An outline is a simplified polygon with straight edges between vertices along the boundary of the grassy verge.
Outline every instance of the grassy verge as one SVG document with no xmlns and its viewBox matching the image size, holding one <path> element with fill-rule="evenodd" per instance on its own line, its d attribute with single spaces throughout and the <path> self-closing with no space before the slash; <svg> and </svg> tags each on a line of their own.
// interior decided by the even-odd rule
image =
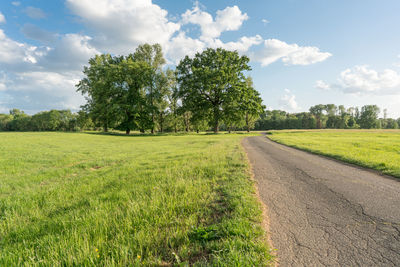
<svg viewBox="0 0 400 267">
<path fill-rule="evenodd" d="M 240 143 L 241 135 L 136 136 L 132 137 L 70 133 L 0 133 L 0 266 L 23 265 L 53 266 L 58 265 L 100 265 L 105 266 L 126 265 L 133 266 L 137 265 L 166 266 L 174 265 L 217 266 L 255 266 L 266 265 L 271 259 L 266 246 L 261 224 L 261 211 L 255 196 L 252 182 L 249 178 L 248 169 Z"/>
<path fill-rule="evenodd" d="M 347 162 L 379 171 L 385 174 L 391 175 L 400 178 L 400 130 L 312 130 L 308 131 L 271 131 L 268 138 L 277 142 L 290 146 L 305 150 L 310 152 L 327 156 Z"/>
</svg>

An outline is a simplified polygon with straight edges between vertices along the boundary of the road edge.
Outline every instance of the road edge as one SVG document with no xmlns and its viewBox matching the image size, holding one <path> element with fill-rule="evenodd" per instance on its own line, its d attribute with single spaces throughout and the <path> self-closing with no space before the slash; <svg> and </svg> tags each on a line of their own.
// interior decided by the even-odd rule
<svg viewBox="0 0 400 267">
<path fill-rule="evenodd" d="M 278 256 L 276 252 L 277 250 L 274 248 L 273 243 L 270 237 L 270 221 L 268 215 L 268 208 L 264 202 L 261 199 L 260 193 L 258 187 L 258 183 L 256 179 L 253 171 L 253 167 L 249 159 L 247 150 L 246 149 L 243 143 L 245 139 L 249 138 L 250 137 L 245 137 L 240 141 L 240 145 L 241 145 L 243 150 L 245 153 L 245 158 L 247 165 L 247 171 L 251 180 L 253 183 L 254 190 L 257 201 L 259 204 L 261 208 L 262 214 L 262 220 L 261 225 L 265 232 L 265 241 L 267 244 L 268 249 L 269 247 L 269 252 L 273 257 L 272 261 L 270 266 L 279 267 L 279 260 Z"/>
</svg>

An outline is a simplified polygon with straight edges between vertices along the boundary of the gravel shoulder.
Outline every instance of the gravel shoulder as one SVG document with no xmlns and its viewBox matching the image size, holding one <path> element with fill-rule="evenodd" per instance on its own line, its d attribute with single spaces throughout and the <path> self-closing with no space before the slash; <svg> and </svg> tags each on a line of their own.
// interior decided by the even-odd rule
<svg viewBox="0 0 400 267">
<path fill-rule="evenodd" d="M 245 138 L 243 145 L 248 155 L 257 184 L 261 199 L 268 208 L 268 216 L 270 236 L 273 246 L 277 251 L 279 266 L 400 266 L 400 182 L 395 180 L 364 169 L 355 167 L 275 143 L 263 136 Z"/>
</svg>

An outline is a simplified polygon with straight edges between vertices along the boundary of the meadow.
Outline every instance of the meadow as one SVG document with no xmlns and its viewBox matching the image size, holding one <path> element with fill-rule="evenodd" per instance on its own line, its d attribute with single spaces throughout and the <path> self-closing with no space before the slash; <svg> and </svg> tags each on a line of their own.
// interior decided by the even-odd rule
<svg viewBox="0 0 400 267">
<path fill-rule="evenodd" d="M 29 266 L 86 266 L 90 265 L 111 266 L 254 266 L 267 265 L 271 260 L 261 223 L 262 218 L 260 205 L 255 195 L 254 183 L 250 177 L 248 164 L 240 142 L 244 135 L 235 134 L 205 135 L 128 136 L 87 133 L 64 133 L 56 132 L 34 133 L 8 133 L 0 133 L 0 266 L 24 265 Z"/>
<path fill-rule="evenodd" d="M 268 138 L 274 141 L 314 153 L 327 156 L 350 163 L 376 170 L 382 173 L 394 176 L 400 178 L 400 130 L 311 130 L 305 131 L 293 130 L 287 131 L 273 131 L 269 132 Z"/>
</svg>

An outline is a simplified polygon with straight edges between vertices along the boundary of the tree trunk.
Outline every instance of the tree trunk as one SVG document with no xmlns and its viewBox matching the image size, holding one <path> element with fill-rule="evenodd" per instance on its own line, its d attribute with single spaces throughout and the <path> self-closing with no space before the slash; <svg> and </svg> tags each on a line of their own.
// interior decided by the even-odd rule
<svg viewBox="0 0 400 267">
<path fill-rule="evenodd" d="M 160 131 L 162 134 L 163 130 L 163 121 L 164 121 L 163 117 L 163 113 L 161 111 L 160 116 Z"/>
<path fill-rule="evenodd" d="M 126 131 L 126 135 L 129 135 L 130 133 L 130 128 L 127 128 Z"/>
<path fill-rule="evenodd" d="M 248 113 L 246 113 L 246 122 L 247 132 L 250 132 L 249 119 Z"/>
<path fill-rule="evenodd" d="M 104 132 L 108 132 L 108 127 L 106 123 L 103 128 Z"/>
<path fill-rule="evenodd" d="M 140 129 L 140 132 L 143 133 L 146 131 L 144 129 Z"/>
<path fill-rule="evenodd" d="M 199 133 L 199 129 L 196 130 L 197 134 Z"/>
<path fill-rule="evenodd" d="M 220 114 L 219 107 L 215 107 L 217 108 L 214 108 L 214 133 L 218 133 L 219 131 L 219 116 Z"/>
<path fill-rule="evenodd" d="M 188 115 L 186 112 L 184 115 L 185 128 L 186 132 L 190 132 L 189 131 L 190 126 L 189 128 L 189 122 Z"/>
</svg>

